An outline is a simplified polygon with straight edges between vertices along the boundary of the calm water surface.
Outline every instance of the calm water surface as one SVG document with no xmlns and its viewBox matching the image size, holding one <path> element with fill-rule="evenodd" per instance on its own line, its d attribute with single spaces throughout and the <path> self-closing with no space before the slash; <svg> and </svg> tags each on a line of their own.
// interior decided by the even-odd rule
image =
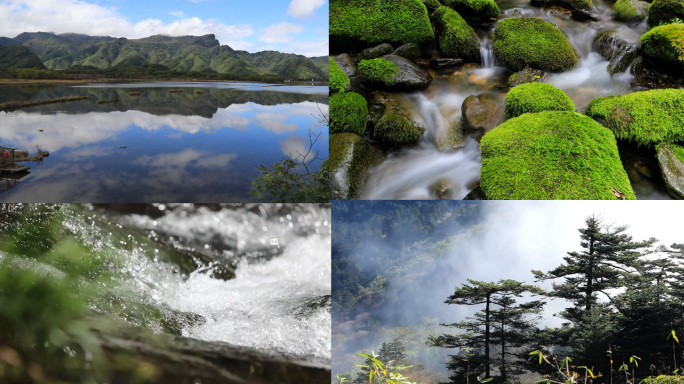
<svg viewBox="0 0 684 384">
<path fill-rule="evenodd" d="M 0 175 L 0 202 L 224 202 L 256 201 L 251 183 L 260 173 L 256 166 L 274 164 L 287 156 L 305 152 L 309 146 L 309 131 L 321 135 L 314 147 L 326 159 L 328 151 L 328 131 L 316 116 L 328 113 L 328 88 L 319 86 L 240 83 L 153 82 L 153 83 L 0 87 L 0 103 L 12 100 L 30 100 L 75 95 L 89 96 L 89 99 L 74 102 L 42 105 L 13 112 L 0 112 L 0 145 L 36 153 L 36 145 L 51 154 L 42 161 L 22 163 L 31 166 L 30 174 L 15 176 Z M 105 99 L 118 99 L 118 102 L 96 103 Z"/>
</svg>

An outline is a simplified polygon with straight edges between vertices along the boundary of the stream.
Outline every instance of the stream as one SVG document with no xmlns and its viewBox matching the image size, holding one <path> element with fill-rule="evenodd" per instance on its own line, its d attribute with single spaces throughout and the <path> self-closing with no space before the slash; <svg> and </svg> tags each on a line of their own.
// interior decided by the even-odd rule
<svg viewBox="0 0 684 384">
<path fill-rule="evenodd" d="M 365 183 L 357 198 L 363 199 L 463 199 L 479 183 L 481 160 L 478 142 L 468 137 L 458 149 L 450 151 L 439 151 L 436 138 L 445 135 L 450 120 L 462 124 L 461 105 L 468 96 L 488 93 L 494 95 L 502 101 L 508 89 L 506 83 L 512 72 L 498 63 L 492 49 L 491 40 L 495 25 L 483 29 L 472 26 L 480 39 L 482 62 L 478 64 L 466 64 L 454 71 L 441 72 L 432 68 L 428 69 L 434 80 L 424 91 L 401 94 L 413 110 L 413 114 L 426 129 L 417 145 L 389 152 L 383 163 L 370 169 Z M 631 66 L 624 72 L 611 75 L 608 70 L 609 61 L 603 58 L 593 46 L 595 38 L 600 32 L 611 31 L 629 44 L 638 44 L 640 36 L 648 30 L 645 21 L 634 23 L 624 23 L 613 20 L 611 3 L 601 0 L 596 1 L 594 13 L 601 21 L 595 22 L 583 22 L 572 19 L 569 11 L 557 7 L 541 8 L 530 5 L 529 1 L 515 0 L 497 1 L 500 11 L 499 19 L 518 17 L 537 17 L 557 25 L 580 55 L 579 63 L 572 69 L 562 73 L 550 73 L 544 81 L 564 91 L 573 101 L 578 112 L 584 112 L 591 99 L 608 95 L 621 95 L 646 88 L 631 73 Z M 619 143 L 620 154 L 638 199 L 671 199 L 660 176 L 660 171 L 654 157 L 644 155 L 643 150 L 624 143 Z M 446 194 L 435 193 L 435 185 L 446 185 Z M 362 93 L 366 91 L 357 83 L 352 82 L 352 89 Z M 437 47 L 433 45 L 432 58 L 441 57 Z M 636 165 L 626 163 L 625 159 L 635 160 Z M 639 168 L 648 168 L 650 172 L 641 172 Z"/>
<path fill-rule="evenodd" d="M 323 367 L 323 377 L 329 375 L 330 353 L 330 235 L 330 205 L 299 204 L 237 205 L 156 204 L 152 205 L 41 205 L 0 205 L 0 271 L 9 265 L 19 273 L 48 273 L 48 278 L 73 277 L 73 293 L 87 305 L 86 317 L 104 317 L 128 328 L 134 339 L 155 335 L 174 338 L 166 349 L 180 348 L 187 354 L 218 360 L 227 353 L 247 356 L 256 354 L 267 361 L 282 361 L 297 366 Z M 121 346 L 118 332 L 103 343 L 136 355 L 150 354 L 127 341 Z M 71 256 L 65 261 L 60 256 L 60 249 L 67 247 Z M 153 353 L 153 361 L 167 359 L 164 354 Z M 4 313 L 0 310 L 0 326 L 10 313 Z M 6 298 L 0 282 L 0 302 Z M 76 256 L 74 249 L 82 250 L 83 256 Z M 215 378 L 205 378 L 201 382 L 214 382 Z M 224 352 L 205 353 L 215 348 Z M 248 367 L 249 378 L 255 371 Z M 0 345 L 4 337 L 0 332 Z M 280 378 L 278 382 L 291 382 Z"/>
</svg>

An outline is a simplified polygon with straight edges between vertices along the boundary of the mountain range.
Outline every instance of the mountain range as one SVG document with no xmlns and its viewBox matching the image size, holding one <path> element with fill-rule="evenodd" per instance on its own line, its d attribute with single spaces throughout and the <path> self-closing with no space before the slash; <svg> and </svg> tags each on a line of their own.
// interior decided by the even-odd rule
<svg viewBox="0 0 684 384">
<path fill-rule="evenodd" d="M 11 58 L 4 53 L 11 46 L 23 46 L 32 52 L 43 65 L 49 69 L 61 70 L 76 66 L 90 66 L 102 69 L 118 66 L 139 66 L 147 64 L 161 64 L 172 70 L 187 72 L 221 73 L 240 75 L 277 75 L 287 79 L 316 80 L 328 80 L 328 60 L 326 56 L 308 58 L 301 55 L 283 53 L 275 51 L 265 51 L 254 53 L 233 50 L 230 46 L 220 44 L 213 34 L 198 36 L 182 36 L 174 37 L 159 35 L 138 39 L 117 38 L 106 36 L 93 36 L 69 33 L 59 35 L 45 32 L 24 32 L 13 38 L 0 37 L 0 59 L 0 67 L 30 67 L 27 63 L 36 64 L 30 53 L 11 47 Z"/>
</svg>

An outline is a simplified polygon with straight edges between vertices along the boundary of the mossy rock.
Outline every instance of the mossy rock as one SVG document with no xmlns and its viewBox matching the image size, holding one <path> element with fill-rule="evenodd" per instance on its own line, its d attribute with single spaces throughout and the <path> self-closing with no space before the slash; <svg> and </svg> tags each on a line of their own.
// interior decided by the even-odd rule
<svg viewBox="0 0 684 384">
<path fill-rule="evenodd" d="M 535 6 L 545 7 L 558 6 L 571 10 L 587 10 L 591 9 L 593 4 L 591 0 L 531 0 L 531 4 Z"/>
<path fill-rule="evenodd" d="M 504 106 L 505 113 L 508 118 L 513 118 L 525 113 L 533 113 L 545 111 L 574 111 L 575 107 L 573 102 L 564 92 L 550 84 L 540 83 L 527 83 L 515 87 L 510 90 L 505 97 Z"/>
<path fill-rule="evenodd" d="M 383 58 L 376 58 L 369 60 L 363 60 L 359 62 L 358 67 L 359 72 L 369 81 L 375 83 L 381 83 L 388 86 L 395 84 L 397 76 L 398 70 L 397 66 L 393 63 Z"/>
<path fill-rule="evenodd" d="M 331 57 L 329 57 L 329 90 L 330 94 L 342 93 L 350 89 L 350 82 L 348 77 Z"/>
<path fill-rule="evenodd" d="M 445 5 L 465 16 L 473 16 L 482 19 L 496 18 L 499 14 L 499 8 L 494 0 L 444 0 Z"/>
<path fill-rule="evenodd" d="M 578 61 L 577 53 L 563 33 L 554 25 L 546 21 L 536 18 L 521 17 L 505 19 L 499 22 L 495 29 L 493 41 L 493 50 L 496 57 L 510 69 L 517 72 L 528 66 L 553 72 L 563 72 L 575 66 Z"/>
<path fill-rule="evenodd" d="M 374 129 L 375 138 L 386 144 L 394 146 L 410 145 L 416 143 L 421 137 L 425 129 L 414 122 L 401 115 L 392 113 L 385 113 L 379 120 Z"/>
<path fill-rule="evenodd" d="M 340 68 L 348 77 L 357 76 L 358 74 L 358 70 L 357 66 L 348 54 L 344 53 L 336 56 L 332 56 L 332 58 L 337 64 Z"/>
<path fill-rule="evenodd" d="M 367 115 L 368 113 L 366 100 L 359 94 L 351 92 L 333 94 L 329 99 L 329 129 L 331 133 L 352 132 L 362 137 L 366 128 Z"/>
<path fill-rule="evenodd" d="M 548 111 L 532 114 L 525 114 L 505 122 L 484 136 L 480 145 L 482 156 L 481 187 L 488 199 L 506 200 L 511 199 L 566 199 L 570 200 L 593 199 L 616 200 L 621 193 L 627 199 L 636 199 L 628 178 L 621 164 L 615 139 L 612 133 L 589 118 L 576 112 L 558 111 Z"/>
<path fill-rule="evenodd" d="M 684 0 L 653 0 L 653 1 L 648 8 L 648 12 L 647 23 L 649 27 L 655 27 L 664 24 L 668 24 L 673 22 L 676 17 L 680 20 L 684 20 Z"/>
<path fill-rule="evenodd" d="M 330 184 L 331 184 L 330 199 L 335 200 L 341 199 L 344 200 L 355 198 L 365 182 L 369 168 L 379 164 L 384 158 L 382 151 L 374 147 L 359 136 L 353 133 L 341 133 L 331 135 L 329 140 L 330 150 L 330 160 L 329 164 L 331 177 Z"/>
<path fill-rule="evenodd" d="M 648 11 L 649 5 L 647 2 L 638 0 L 617 0 L 614 6 L 613 11 L 616 20 L 623 21 L 638 21 L 643 20 L 646 16 Z"/>
<path fill-rule="evenodd" d="M 681 69 L 684 62 L 684 24 L 679 23 L 656 27 L 643 34 L 640 40 L 640 44 L 645 55 L 666 66 L 675 69 Z"/>
<path fill-rule="evenodd" d="M 368 48 L 362 51 L 359 57 L 362 60 L 368 60 L 373 59 L 392 53 L 394 49 L 390 44 L 384 43 L 374 47 Z"/>
<path fill-rule="evenodd" d="M 426 7 L 435 8 L 437 8 L 441 6 L 441 5 L 438 0 L 421 0 Z"/>
<path fill-rule="evenodd" d="M 653 145 L 663 142 L 676 142 L 684 140 L 684 89 L 662 89 L 632 93 L 621 96 L 610 96 L 602 97 L 592 100 L 587 107 L 586 114 L 600 123 L 612 130 L 618 139 L 627 140 L 642 145 Z"/>
<path fill-rule="evenodd" d="M 422 49 L 421 49 L 420 45 L 413 43 L 406 43 L 396 49 L 393 53 L 393 55 L 399 56 L 412 61 L 416 60 L 421 54 Z"/>
<path fill-rule="evenodd" d="M 447 7 L 439 7 L 433 16 L 435 20 L 438 37 L 439 47 L 442 54 L 446 56 L 459 57 L 467 61 L 476 62 L 480 62 L 481 58 L 479 40 L 475 32 L 457 12 Z"/>
<path fill-rule="evenodd" d="M 656 155 L 658 160 L 665 184 L 669 192 L 674 196 L 680 199 L 684 199 L 684 146 L 668 143 L 658 144 L 656 148 Z"/>
<path fill-rule="evenodd" d="M 639 57 L 639 46 L 638 42 L 633 42 L 633 37 L 627 35 L 617 30 L 601 32 L 594 40 L 593 47 L 602 57 L 610 61 L 607 68 L 609 73 L 612 74 L 625 72 L 630 65 Z"/>
<path fill-rule="evenodd" d="M 529 83 L 538 82 L 542 82 L 548 77 L 548 73 L 545 71 L 528 67 L 511 75 L 508 79 L 507 85 L 512 88 L 518 85 Z"/>
<path fill-rule="evenodd" d="M 409 42 L 425 45 L 429 44 L 434 38 L 433 32 L 425 5 L 419 0 L 331 0 L 329 4 L 329 34 L 331 51 L 335 53 L 357 50 L 383 43 L 389 43 L 396 46 Z"/>
</svg>

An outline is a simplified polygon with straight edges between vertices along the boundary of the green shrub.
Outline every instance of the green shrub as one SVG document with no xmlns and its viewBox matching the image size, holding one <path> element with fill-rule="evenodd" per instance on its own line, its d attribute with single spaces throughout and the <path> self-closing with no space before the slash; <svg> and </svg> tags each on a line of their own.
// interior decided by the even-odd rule
<svg viewBox="0 0 684 384">
<path fill-rule="evenodd" d="M 663 89 L 632 93 L 621 96 L 610 96 L 598 98 L 591 101 L 587 107 L 586 114 L 612 130 L 617 138 L 634 142 L 641 145 L 653 145 L 663 142 L 676 142 L 684 140 L 684 89 Z"/>
<path fill-rule="evenodd" d="M 615 190 L 623 193 L 627 199 L 635 199 L 630 183 L 620 161 L 616 141 L 612 133 L 589 118 L 579 113 L 563 111 L 547 111 L 539 113 L 527 114 L 508 120 L 483 136 L 480 146 L 482 156 L 481 187 L 488 199 L 617 199 Z"/>
<path fill-rule="evenodd" d="M 419 140 L 423 133 L 424 129 L 418 126 L 404 117 L 396 114 L 386 113 L 381 118 L 376 125 L 374 131 L 375 137 L 386 143 L 394 145 L 402 145 L 415 143 Z"/>
<path fill-rule="evenodd" d="M 528 66 L 554 72 L 562 72 L 574 67 L 578 61 L 576 52 L 564 34 L 554 25 L 546 21 L 536 18 L 521 17 L 505 19 L 499 22 L 494 30 L 493 49 L 497 58 L 509 68 L 517 72 Z"/>
<path fill-rule="evenodd" d="M 684 63 L 684 24 L 678 23 L 656 27 L 643 34 L 640 41 L 643 51 L 646 55 L 665 65 L 679 69 Z"/>
<path fill-rule="evenodd" d="M 653 27 L 664 24 L 672 23 L 675 18 L 680 19 L 684 19 L 684 0 L 653 0 L 653 1 L 648 8 L 648 12 L 647 23 L 649 27 Z"/>
<path fill-rule="evenodd" d="M 443 55 L 460 57 L 465 60 L 478 62 L 481 60 L 479 39 L 473 30 L 457 12 L 446 7 L 439 7 L 433 16 L 436 22 L 436 28 L 438 32 L 438 39 L 440 50 Z"/>
<path fill-rule="evenodd" d="M 430 43 L 434 37 L 426 7 L 420 0 L 331 0 L 329 4 L 329 31 L 331 51 L 358 50 L 385 42 L 397 46 L 410 41 L 421 45 Z"/>
<path fill-rule="evenodd" d="M 499 16 L 499 8 L 494 0 L 444 0 L 445 5 L 464 15 L 473 15 L 482 18 L 491 18 Z"/>
<path fill-rule="evenodd" d="M 350 83 L 348 76 L 344 73 L 335 61 L 329 56 L 329 89 L 331 94 L 338 93 L 342 93 L 346 91 L 346 88 Z"/>
<path fill-rule="evenodd" d="M 329 100 L 329 109 L 330 123 L 329 128 L 331 133 L 352 132 L 360 136 L 364 134 L 366 127 L 367 113 L 368 115 L 366 100 L 359 94 L 352 92 L 333 94 Z"/>
<path fill-rule="evenodd" d="M 573 102 L 564 92 L 549 84 L 541 83 L 528 83 L 516 86 L 509 91 L 505 98 L 505 111 L 508 118 L 516 117 L 524 113 L 532 113 L 546 111 L 574 111 L 575 107 Z"/>
<path fill-rule="evenodd" d="M 370 81 L 380 83 L 387 85 L 394 85 L 398 71 L 398 67 L 393 63 L 383 58 L 375 58 L 377 59 L 365 60 L 359 61 L 358 68 L 359 72 Z"/>
</svg>

